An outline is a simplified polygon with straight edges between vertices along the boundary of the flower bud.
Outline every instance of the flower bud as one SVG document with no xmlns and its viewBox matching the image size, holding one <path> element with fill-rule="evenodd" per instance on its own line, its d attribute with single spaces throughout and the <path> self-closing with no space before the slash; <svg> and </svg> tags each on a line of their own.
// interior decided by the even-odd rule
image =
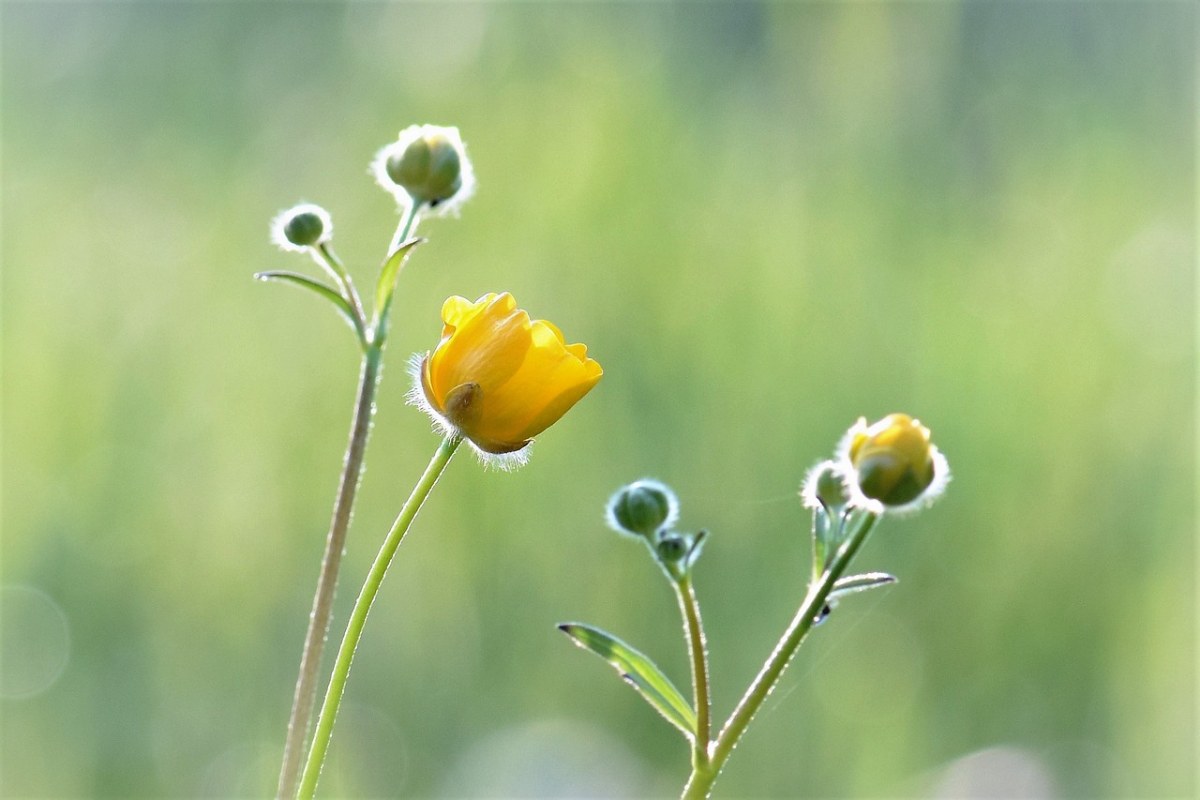
<svg viewBox="0 0 1200 800">
<path fill-rule="evenodd" d="M 656 545 L 657 556 L 664 564 L 675 564 L 685 557 L 689 553 L 690 543 L 685 536 L 674 533 L 667 533 L 660 538 Z"/>
<path fill-rule="evenodd" d="M 327 211 L 316 204 L 300 204 L 277 215 L 271 223 L 272 240 L 283 250 L 300 252 L 331 240 L 333 227 L 331 219 Z"/>
<path fill-rule="evenodd" d="M 607 522 L 614 530 L 651 539 L 660 530 L 673 524 L 678 515 L 678 501 L 671 489 L 658 481 L 643 479 L 630 484 L 617 491 L 609 500 L 606 510 Z"/>
<path fill-rule="evenodd" d="M 869 426 L 861 419 L 851 428 L 843 442 L 843 455 L 850 472 L 850 489 L 866 500 L 857 504 L 876 510 L 907 510 L 932 501 L 942 492 L 949 477 L 948 463 L 931 441 L 930 430 L 906 414 L 892 414 Z"/>
<path fill-rule="evenodd" d="M 835 461 L 823 461 L 812 468 L 807 474 L 801 488 L 801 494 L 805 507 L 813 509 L 835 509 L 846 505 L 849 500 L 846 488 L 843 468 Z"/>
<path fill-rule="evenodd" d="M 708 533 L 706 529 L 693 534 L 684 534 L 668 531 L 661 532 L 652 544 L 655 556 L 659 564 L 672 579 L 678 580 L 685 577 L 692 569 L 702 552 Z"/>
<path fill-rule="evenodd" d="M 455 207 L 469 197 L 474 187 L 473 171 L 457 128 L 428 125 L 406 127 L 401 133 L 398 140 L 380 150 L 371 166 L 379 184 L 402 200 L 409 198 L 418 205 L 444 209 Z"/>
</svg>

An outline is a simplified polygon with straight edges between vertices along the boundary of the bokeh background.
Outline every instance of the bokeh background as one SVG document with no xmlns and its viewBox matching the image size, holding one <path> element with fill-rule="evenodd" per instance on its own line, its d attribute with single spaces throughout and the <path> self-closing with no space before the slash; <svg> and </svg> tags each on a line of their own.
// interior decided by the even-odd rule
<svg viewBox="0 0 1200 800">
<path fill-rule="evenodd" d="M 713 531 L 697 580 L 708 627 L 718 720 L 725 718 L 803 595 L 807 525 L 795 488 L 855 418 L 905 409 L 928 423 L 956 471 L 948 495 L 928 513 L 883 525 L 858 564 L 899 574 L 898 586 L 846 602 L 805 646 L 717 784 L 722 797 L 1192 797 L 1196 787 L 1196 6 L 1185 3 L 376 4 L 8 3 L 3 4 L 3 713 L 0 790 L 5 797 L 254 797 L 272 793 L 295 671 L 354 394 L 358 355 L 348 329 L 310 295 L 250 280 L 253 271 L 306 266 L 268 245 L 267 220 L 298 199 L 323 203 L 335 217 L 335 246 L 368 286 L 396 223 L 393 201 L 365 173 L 373 152 L 414 121 L 461 126 L 480 184 L 459 218 L 430 220 L 406 272 L 335 617 L 335 638 L 380 539 L 437 442 L 426 419 L 404 403 L 406 356 L 435 344 L 442 299 L 503 289 L 589 347 L 607 370 L 600 387 L 539 441 L 529 467 L 506 475 L 457 458 L 404 545 L 367 627 L 321 786 L 323 797 L 672 796 L 687 775 L 684 741 L 598 661 L 573 648 L 553 627 L 567 618 L 602 625 L 649 652 L 684 686 L 687 660 L 671 592 L 640 548 L 603 528 L 602 503 L 623 481 L 655 475 L 680 492 L 684 526 Z"/>
</svg>

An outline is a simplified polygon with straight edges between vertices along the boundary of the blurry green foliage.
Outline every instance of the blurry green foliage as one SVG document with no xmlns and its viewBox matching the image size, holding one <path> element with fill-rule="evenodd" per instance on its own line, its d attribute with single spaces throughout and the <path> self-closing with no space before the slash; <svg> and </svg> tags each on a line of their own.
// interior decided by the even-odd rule
<svg viewBox="0 0 1200 800">
<path fill-rule="evenodd" d="M 1195 788 L 1195 5 L 1159 2 L 1090 4 L 417 4 L 5 3 L 3 10 L 3 551 L 5 676 L 2 712 L 0 792 L 13 797 L 249 796 L 270 793 L 354 390 L 357 350 L 341 322 L 309 297 L 252 282 L 251 272 L 301 266 L 265 241 L 270 216 L 301 198 L 331 209 L 338 251 L 369 286 L 394 226 L 393 202 L 366 177 L 370 155 L 410 122 L 459 125 L 475 162 L 480 189 L 457 220 L 432 220 L 402 280 L 376 425 L 343 575 L 337 629 L 383 533 L 437 440 L 404 400 L 404 358 L 436 343 L 443 297 L 503 289 L 589 347 L 608 372 L 599 389 L 538 442 L 531 465 L 514 475 L 482 471 L 465 456 L 452 466 L 395 563 L 358 655 L 322 789 L 323 796 L 672 795 L 686 776 L 686 750 L 666 724 L 554 631 L 553 622 L 581 617 L 624 633 L 684 684 L 687 664 L 671 598 L 647 558 L 601 523 L 608 492 L 643 474 L 664 478 L 681 493 L 684 525 L 714 531 L 696 579 L 709 627 L 717 719 L 723 719 L 793 611 L 806 579 L 799 479 L 857 416 L 908 410 L 930 426 L 957 473 L 944 501 L 922 517 L 882 525 L 858 564 L 899 574 L 900 585 L 845 606 L 806 646 L 717 785 L 720 796 L 963 796 L 989 765 L 1015 763 L 1059 796 L 1190 797 Z"/>
</svg>

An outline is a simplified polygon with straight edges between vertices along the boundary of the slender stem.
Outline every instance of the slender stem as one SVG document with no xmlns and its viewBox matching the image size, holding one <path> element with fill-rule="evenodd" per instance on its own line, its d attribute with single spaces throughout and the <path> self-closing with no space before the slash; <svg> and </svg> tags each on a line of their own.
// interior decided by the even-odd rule
<svg viewBox="0 0 1200 800">
<path fill-rule="evenodd" d="M 771 654 L 724 726 L 713 745 L 710 762 L 707 769 L 694 769 L 683 791 L 683 798 L 694 800 L 707 797 L 720 771 L 755 714 L 772 691 L 805 636 L 812 627 L 816 616 L 823 607 L 834 584 L 844 571 L 863 543 L 878 518 L 875 513 L 860 517 L 842 546 L 838 550 L 819 580 L 813 583 L 796 614 Z"/>
<path fill-rule="evenodd" d="M 371 345 L 364 354 L 350 434 L 337 494 L 333 510 L 319 577 L 307 628 L 288 726 L 277 796 L 281 800 L 294 796 L 304 755 L 304 747 L 316 698 L 317 679 L 331 614 L 336 585 L 354 500 L 362 471 L 379 376 L 382 352 L 380 346 Z"/>
<path fill-rule="evenodd" d="M 685 629 L 692 666 L 693 700 L 696 713 L 696 728 L 693 740 L 693 769 L 704 769 L 709 763 L 711 696 L 708 671 L 706 645 L 698 601 L 689 574 L 673 582 L 685 623 Z"/>
<path fill-rule="evenodd" d="M 298 795 L 305 800 L 310 800 L 314 795 L 355 651 L 362 634 L 367 616 L 394 555 L 416 515 L 461 442 L 461 437 L 450 435 L 443 440 L 401 510 L 377 555 L 353 608 L 333 669 L 323 703 Z"/>
<path fill-rule="evenodd" d="M 402 216 L 387 253 L 388 257 L 411 236 L 419 217 L 422 204 L 411 200 Z"/>
<path fill-rule="evenodd" d="M 313 259 L 337 282 L 356 315 L 356 326 L 364 351 L 358 394 L 338 492 L 334 507 L 301 659 L 300 670 L 295 689 L 277 792 L 278 800 L 293 798 L 300 778 L 305 746 L 316 697 L 317 677 L 329 624 L 340 565 L 354 501 L 362 470 L 380 372 L 382 354 L 387 335 L 386 314 L 367 331 L 361 299 L 345 267 L 326 242 L 312 249 Z M 419 216 L 420 205 L 413 203 L 403 215 L 388 253 L 392 253 L 399 242 L 406 240 Z"/>
</svg>

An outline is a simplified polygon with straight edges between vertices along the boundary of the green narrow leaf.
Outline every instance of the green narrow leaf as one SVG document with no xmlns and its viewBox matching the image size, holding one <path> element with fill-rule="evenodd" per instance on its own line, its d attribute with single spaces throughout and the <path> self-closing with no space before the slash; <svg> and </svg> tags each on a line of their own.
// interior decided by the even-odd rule
<svg viewBox="0 0 1200 800">
<path fill-rule="evenodd" d="M 842 578 L 836 581 L 828 596 L 828 600 L 834 600 L 846 595 L 867 590 L 897 582 L 897 578 L 887 573 L 879 572 L 872 572 Z"/>
<path fill-rule="evenodd" d="M 365 335 L 361 321 L 345 297 L 327 285 L 304 274 L 287 271 L 267 271 L 254 274 L 255 279 L 265 282 L 275 280 L 284 282 L 310 290 L 331 302 L 335 308 L 355 332 L 361 342 L 365 344 Z"/>
<path fill-rule="evenodd" d="M 615 637 L 597 628 L 578 623 L 564 623 L 556 626 L 578 646 L 595 654 L 606 661 L 617 670 L 618 674 L 671 723 L 681 730 L 690 739 L 694 739 L 696 722 L 695 713 L 688 702 L 671 682 L 648 657 Z"/>
<path fill-rule="evenodd" d="M 405 258 L 415 245 L 422 243 L 424 239 L 417 237 L 413 237 L 400 244 L 388 257 L 381 268 L 377 284 L 375 304 L 375 313 L 379 319 L 385 314 L 395 288 L 399 270 Z"/>
</svg>

